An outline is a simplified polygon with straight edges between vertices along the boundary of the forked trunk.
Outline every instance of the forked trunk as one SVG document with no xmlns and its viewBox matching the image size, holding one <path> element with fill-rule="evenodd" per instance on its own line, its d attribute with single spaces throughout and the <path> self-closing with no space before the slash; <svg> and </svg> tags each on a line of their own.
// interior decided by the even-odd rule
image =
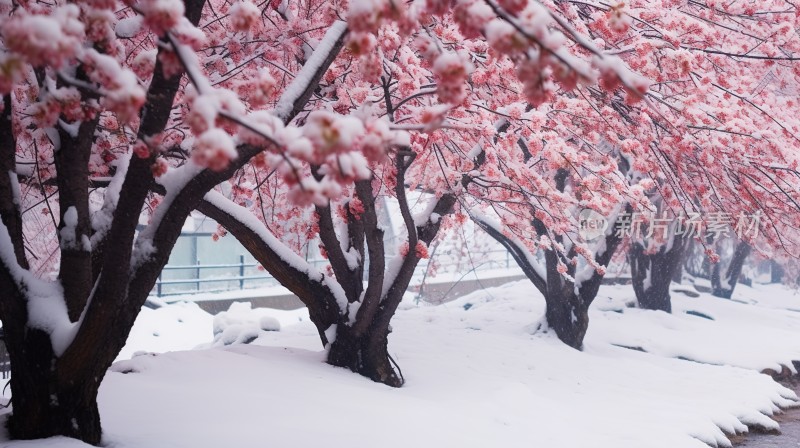
<svg viewBox="0 0 800 448">
<path fill-rule="evenodd" d="M 583 272 L 576 277 L 582 279 L 579 283 L 565 278 L 559 270 L 559 254 L 552 250 L 544 250 L 544 272 L 535 266 L 536 260 L 523 244 L 510 238 L 490 222 L 479 216 L 472 216 L 473 221 L 489 235 L 506 248 L 527 277 L 544 297 L 546 305 L 545 317 L 548 327 L 553 330 L 561 341 L 573 348 L 581 351 L 589 322 L 588 309 L 596 297 L 605 273 L 587 266 L 582 269 L 591 269 L 590 273 Z M 614 231 L 606 234 L 600 250 L 594 254 L 595 260 L 601 266 L 607 266 L 622 239 Z M 540 236 L 547 233 L 542 222 L 535 219 L 534 223 Z M 567 269 L 570 276 L 576 278 L 575 268 L 573 266 Z M 566 255 L 570 259 L 576 256 L 574 245 L 572 250 Z"/>
</svg>

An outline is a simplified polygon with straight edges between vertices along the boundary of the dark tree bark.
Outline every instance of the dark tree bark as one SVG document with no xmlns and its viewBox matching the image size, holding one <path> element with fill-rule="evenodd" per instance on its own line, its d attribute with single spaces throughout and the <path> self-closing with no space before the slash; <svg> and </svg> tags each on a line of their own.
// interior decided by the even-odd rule
<svg viewBox="0 0 800 448">
<path fill-rule="evenodd" d="M 198 205 L 198 210 L 219 223 L 247 249 L 272 276 L 293 293 L 307 306 L 312 321 L 316 326 L 323 345 L 330 344 L 326 331 L 336 324 L 335 337 L 329 351 L 328 362 L 334 365 L 348 368 L 376 381 L 395 386 L 401 385 L 403 381 L 394 373 L 389 360 L 387 346 L 388 331 L 383 334 L 374 332 L 367 319 L 357 320 L 355 326 L 348 321 L 348 314 L 341 310 L 334 292 L 323 279 L 309 277 L 308 273 L 297 268 L 281 256 L 274 246 L 282 244 L 276 239 L 266 240 L 263 233 L 268 231 L 265 226 L 258 232 L 238 219 L 242 215 L 231 210 L 236 205 L 222 203 L 219 198 L 209 197 Z M 379 294 L 384 278 L 382 253 L 370 259 L 370 270 L 367 291 L 376 290 Z M 346 279 L 352 278 L 352 273 L 347 265 L 342 252 L 339 272 L 346 275 Z M 363 301 L 359 314 L 367 313 L 373 302 Z M 329 244 L 339 244 L 334 232 L 330 236 Z M 360 294 L 348 297 L 348 303 L 354 303 Z M 345 284 L 355 288 L 352 282 L 345 280 Z M 371 239 L 379 237 L 382 245 L 382 236 L 373 235 Z M 335 280 L 342 284 L 338 275 Z M 356 270 L 364 267 L 362 262 Z M 250 213 L 246 209 L 239 212 Z M 337 259 L 335 254 L 330 260 Z M 373 303 L 378 304 L 380 297 Z"/>
<path fill-rule="evenodd" d="M 16 173 L 16 161 L 15 157 L 16 143 L 12 126 L 12 104 L 11 95 L 4 95 L 2 112 L 0 114 L 0 217 L 6 227 L 13 245 L 16 261 L 23 269 L 28 267 L 23 241 L 23 227 L 21 214 L 19 210 L 18 198 L 16 198 L 14 193 L 18 185 L 18 180 L 8 173 Z M 12 291 L 5 288 L 1 291 Z"/>
<path fill-rule="evenodd" d="M 59 277 L 63 287 L 70 320 L 77 321 L 89 297 L 93 283 L 91 260 L 91 249 L 87 244 L 92 232 L 89 210 L 89 161 L 99 118 L 99 114 L 95 118 L 81 122 L 75 135 L 58 126 L 60 149 L 54 153 L 54 161 L 58 175 L 57 179 L 60 222 L 57 234 L 61 249 Z M 69 232 L 64 232 L 68 221 L 65 217 L 69 213 L 73 214 L 76 223 Z M 88 83 L 88 77 L 80 66 L 75 77 L 79 80 Z"/>
<path fill-rule="evenodd" d="M 337 327 L 336 338 L 330 349 L 327 360 L 330 365 L 347 368 L 374 381 L 394 387 L 399 387 L 403 385 L 405 379 L 393 368 L 388 351 L 388 339 L 389 331 L 370 328 L 368 332 L 363 334 L 358 334 L 346 325 L 340 328 Z"/>
<path fill-rule="evenodd" d="M 54 353 L 50 336 L 41 330 L 27 327 L 28 317 L 25 292 L 11 276 L 12 268 L 27 270 L 28 264 L 24 253 L 19 198 L 8 195 L 18 188 L 7 182 L 18 182 L 14 175 L 6 175 L 0 182 L 0 215 L 14 246 L 16 259 L 0 261 L 0 288 L 4 295 L 0 309 L 5 329 L 5 342 L 11 361 L 11 383 L 13 411 L 7 422 L 10 435 L 15 438 L 30 439 L 62 435 L 79 439 L 95 444 L 100 442 L 100 421 L 96 401 L 101 375 L 64 374 L 60 369 L 61 361 Z M 61 131 L 61 150 L 55 153 L 55 166 L 60 175 L 58 179 L 61 222 L 59 229 L 64 229 L 64 214 L 71 209 L 76 221 L 68 242 L 59 234 L 62 247 L 60 277 L 70 318 L 74 323 L 80 316 L 80 311 L 88 298 L 92 285 L 89 248 L 80 243 L 89 236 L 88 195 L 88 161 L 97 119 L 82 123 L 75 137 Z M 0 125 L 2 169 L 3 173 L 16 173 L 14 157 L 16 144 L 10 124 L 12 109 L 10 98 L 6 96 Z"/>
<path fill-rule="evenodd" d="M 671 312 L 671 302 L 669 287 L 677 269 L 683 259 L 685 240 L 682 235 L 674 235 L 671 248 L 661 247 L 656 253 L 648 254 L 641 243 L 632 243 L 629 255 L 633 287 L 636 295 L 638 306 L 643 309 Z"/>
<path fill-rule="evenodd" d="M 16 335 L 7 341 L 11 364 L 13 412 L 7 423 L 11 436 L 18 439 L 37 439 L 59 435 L 78 439 L 93 444 L 99 444 L 101 435 L 100 418 L 96 400 L 101 378 L 84 375 L 59 375 L 58 369 L 51 368 L 57 358 L 53 354 L 49 335 L 39 330 L 30 330 L 24 339 L 25 352 L 20 351 L 22 345 L 16 341 Z"/>
<path fill-rule="evenodd" d="M 742 273 L 744 262 L 751 252 L 752 248 L 748 243 L 742 241 L 737 244 L 732 257 L 725 271 L 724 278 L 721 275 L 722 266 L 719 262 L 715 264 L 712 269 L 711 279 L 712 285 L 712 295 L 722 298 L 730 299 Z"/>
</svg>

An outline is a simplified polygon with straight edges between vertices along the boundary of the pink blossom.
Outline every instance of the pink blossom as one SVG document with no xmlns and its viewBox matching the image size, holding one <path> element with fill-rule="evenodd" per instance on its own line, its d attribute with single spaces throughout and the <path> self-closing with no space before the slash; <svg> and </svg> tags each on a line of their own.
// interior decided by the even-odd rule
<svg viewBox="0 0 800 448">
<path fill-rule="evenodd" d="M 364 131 L 364 127 L 360 120 L 354 118 L 323 111 L 315 111 L 310 114 L 303 129 L 303 135 L 310 140 L 314 147 L 316 160 L 323 160 L 328 154 L 340 152 L 351 149 L 356 140 Z"/>
<path fill-rule="evenodd" d="M 430 254 L 429 253 L 427 244 L 426 244 L 422 241 L 417 241 L 417 243 L 415 249 L 415 256 L 420 259 L 426 259 L 430 258 Z"/>
<path fill-rule="evenodd" d="M 155 162 L 151 166 L 151 170 L 154 177 L 160 177 L 165 174 L 168 170 L 169 166 L 166 161 L 162 158 L 157 158 Z"/>
<path fill-rule="evenodd" d="M 624 2 L 613 6 L 608 10 L 607 17 L 609 28 L 615 32 L 621 34 L 626 32 L 630 26 L 630 17 L 626 13 L 624 9 Z"/>
<path fill-rule="evenodd" d="M 453 18 L 459 26 L 461 33 L 467 38 L 475 38 L 481 36 L 484 28 L 495 16 L 491 8 L 485 2 L 477 0 L 458 0 L 453 10 Z"/>
<path fill-rule="evenodd" d="M 486 37 L 488 42 L 492 48 L 501 53 L 511 56 L 516 55 L 524 51 L 527 47 L 525 39 L 519 32 L 515 30 L 513 26 L 504 20 L 500 19 L 494 19 L 488 23 L 485 29 Z"/>
<path fill-rule="evenodd" d="M 241 0 L 233 4 L 229 11 L 229 14 L 231 18 L 231 24 L 234 30 L 241 32 L 246 32 L 252 29 L 256 24 L 261 16 L 261 12 L 257 6 L 248 0 Z"/>
<path fill-rule="evenodd" d="M 513 14 L 518 14 L 530 3 L 526 0 L 499 0 L 498 3 L 502 8 L 509 12 Z"/>
<path fill-rule="evenodd" d="M 383 16 L 389 7 L 389 0 L 351 0 L 349 3 L 348 16 L 348 23 L 354 32 L 361 32 L 372 33 L 376 32 Z"/>
<path fill-rule="evenodd" d="M 228 167 L 230 161 L 237 157 L 237 152 L 231 136 L 219 128 L 213 128 L 202 133 L 194 143 L 194 147 L 192 151 L 192 160 L 197 164 L 208 168 L 214 171 L 221 171 Z"/>
<path fill-rule="evenodd" d="M 363 56 L 373 51 L 377 45 L 377 41 L 373 33 L 365 32 L 359 32 L 357 31 L 350 34 L 348 38 L 347 45 L 348 50 L 355 56 Z"/>
<path fill-rule="evenodd" d="M 75 4 L 69 4 L 54 9 L 49 16 L 29 14 L 22 10 L 11 20 L 4 21 L 2 28 L 2 34 L 7 48 L 21 56 L 31 64 L 37 66 L 48 64 L 58 68 L 62 66 L 65 62 L 77 56 L 82 46 L 82 41 L 84 37 L 84 24 L 79 20 L 80 10 Z"/>
<path fill-rule="evenodd" d="M 134 144 L 132 149 L 135 155 L 140 158 L 145 159 L 150 157 L 150 148 L 145 142 L 141 140 L 137 140 Z"/>
<path fill-rule="evenodd" d="M 466 95 L 466 80 L 472 68 L 470 64 L 462 59 L 457 53 L 442 53 L 435 61 L 433 67 L 433 71 L 437 78 L 437 94 L 440 100 L 445 103 L 458 104 L 462 102 Z"/>
<path fill-rule="evenodd" d="M 157 35 L 162 35 L 167 31 L 176 26 L 184 15 L 184 3 L 180 0 L 140 0 L 137 4 L 138 8 L 143 15 L 145 20 L 145 24 L 153 30 Z"/>
</svg>

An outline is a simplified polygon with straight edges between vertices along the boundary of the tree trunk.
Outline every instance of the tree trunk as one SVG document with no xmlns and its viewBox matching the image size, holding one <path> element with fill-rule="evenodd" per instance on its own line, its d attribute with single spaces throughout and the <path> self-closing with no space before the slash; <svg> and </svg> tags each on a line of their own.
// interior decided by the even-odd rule
<svg viewBox="0 0 800 448">
<path fill-rule="evenodd" d="M 771 260 L 770 264 L 771 276 L 771 283 L 781 283 L 783 279 L 784 272 L 782 267 L 775 261 Z"/>
<path fill-rule="evenodd" d="M 672 277 L 672 282 L 677 284 L 681 284 L 685 265 L 690 252 L 686 247 L 684 247 L 680 256 Z M 691 241 L 686 243 L 686 245 L 693 244 L 693 241 Z"/>
<path fill-rule="evenodd" d="M 691 276 L 698 278 L 710 279 L 710 266 L 708 262 L 708 258 L 703 250 L 706 248 L 691 237 L 685 244 L 684 270 Z"/>
<path fill-rule="evenodd" d="M 745 242 L 741 242 L 736 245 L 733 256 L 725 272 L 724 281 L 721 277 L 721 264 L 718 263 L 713 267 L 711 279 L 712 283 L 712 295 L 722 298 L 730 299 L 741 274 L 746 259 L 752 250 L 750 245 Z"/>
<path fill-rule="evenodd" d="M 307 273 L 286 262 L 274 246 L 278 244 L 277 240 L 265 240 L 262 236 L 268 232 L 264 227 L 261 233 L 238 221 L 235 204 L 226 209 L 220 208 L 226 204 L 218 198 L 213 202 L 203 201 L 197 209 L 220 223 L 284 286 L 293 292 L 307 306 L 312 321 L 316 326 L 323 344 L 329 344 L 326 332 L 332 325 L 336 325 L 335 339 L 331 342 L 327 362 L 332 365 L 347 368 L 371 379 L 395 387 L 402 386 L 403 380 L 393 370 L 387 347 L 389 326 L 378 326 L 381 317 L 388 312 L 386 304 L 377 297 L 374 303 L 378 306 L 374 313 L 364 314 L 370 305 L 362 303 L 356 316 L 358 322 L 350 324 L 349 313 L 340 314 L 335 294 L 323 280 L 309 278 Z M 380 293 L 384 278 L 383 258 L 382 249 L 380 255 L 374 253 L 370 259 L 370 275 L 364 298 Z M 398 280 L 399 289 L 405 290 L 410 278 Z M 364 215 L 365 222 L 372 223 L 369 229 L 377 229 L 377 223 Z M 373 245 L 377 239 L 382 239 L 382 234 L 372 235 L 369 231 Z M 337 241 L 330 245 L 335 248 L 329 252 L 336 252 Z M 346 264 L 340 268 L 347 275 Z M 363 288 L 360 277 L 357 288 Z M 413 265 L 409 268 L 413 274 Z M 352 298 L 360 298 L 359 294 Z"/>
<path fill-rule="evenodd" d="M 545 317 L 549 328 L 553 329 L 560 340 L 571 347 L 579 350 L 582 349 L 584 338 L 588 329 L 589 320 L 588 307 L 574 292 L 574 288 L 570 291 L 571 282 L 567 282 L 568 287 L 562 288 L 560 292 L 553 292 L 545 297 L 546 303 L 546 310 Z"/>
<path fill-rule="evenodd" d="M 25 344 L 16 343 L 14 332 L 5 334 L 10 339 L 7 344 L 11 360 L 11 388 L 13 399 L 13 412 L 7 422 L 9 434 L 13 439 L 37 439 L 58 436 L 71 437 L 93 445 L 99 445 L 102 436 L 99 413 L 96 399 L 102 375 L 89 374 L 74 378 L 69 375 L 63 375 L 58 366 L 58 359 L 54 356 L 49 335 L 39 330 L 28 330 Z"/>
<path fill-rule="evenodd" d="M 643 245 L 639 243 L 633 243 L 629 254 L 633 287 L 639 307 L 643 309 L 671 312 L 671 302 L 669 287 L 679 264 L 683 258 L 684 242 L 681 235 L 676 235 L 669 250 L 665 247 L 660 248 L 658 252 L 651 254 L 647 254 Z"/>
<path fill-rule="evenodd" d="M 403 379 L 393 369 L 388 352 L 388 332 L 370 331 L 359 337 L 355 335 L 351 328 L 345 324 L 339 324 L 335 341 L 331 345 L 327 361 L 331 365 L 348 368 L 352 371 L 360 374 L 374 381 L 394 387 L 402 387 Z"/>
</svg>

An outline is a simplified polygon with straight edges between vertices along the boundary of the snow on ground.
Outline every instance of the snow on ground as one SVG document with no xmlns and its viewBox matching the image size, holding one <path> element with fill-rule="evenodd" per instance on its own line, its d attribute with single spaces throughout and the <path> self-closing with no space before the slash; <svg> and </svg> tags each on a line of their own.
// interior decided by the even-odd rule
<svg viewBox="0 0 800 448">
<path fill-rule="evenodd" d="M 541 447 L 676 448 L 728 444 L 724 433 L 745 431 L 745 424 L 777 427 L 767 416 L 792 403 L 796 395 L 757 370 L 800 358 L 800 313 L 786 310 L 795 307 L 789 293 L 773 287 L 740 288 L 733 302 L 702 295 L 692 298 L 675 292 L 675 315 L 627 308 L 631 287 L 603 287 L 594 310 L 584 352 L 572 351 L 548 333 L 533 332 L 544 309 L 543 300 L 527 280 L 474 293 L 443 305 L 415 305 L 411 293 L 394 320 L 389 350 L 402 368 L 407 384 L 398 390 L 379 385 L 346 370 L 326 365 L 315 327 L 299 312 L 251 310 L 239 305 L 217 321 L 217 326 L 260 325 L 266 315 L 280 322 L 280 331 L 261 331 L 251 344 L 138 356 L 115 363 L 101 387 L 99 400 L 107 445 L 116 448 L 190 448 L 244 447 L 268 443 L 275 446 L 388 447 Z M 183 304 L 143 313 L 128 345 L 155 352 L 145 335 L 156 328 L 180 328 L 175 319 L 179 314 L 188 328 L 198 328 L 196 345 L 213 342 L 212 317 Z M 78 442 L 55 439 L 48 441 L 2 443 L 8 447 L 78 448 Z M 676 356 L 727 365 L 719 366 L 680 360 Z M 649 353 L 619 347 L 640 347 Z M 755 304 L 739 303 L 749 296 Z"/>
<path fill-rule="evenodd" d="M 790 310 L 788 311 L 800 312 L 800 291 L 790 289 L 778 284 L 771 284 L 767 285 L 754 285 L 753 288 L 745 286 L 735 288 L 732 300 L 735 301 L 748 304 L 754 304 L 763 307 Z"/>
<path fill-rule="evenodd" d="M 690 285 L 672 286 L 673 314 L 624 307 L 626 303 L 636 303 L 631 286 L 603 286 L 594 305 L 595 311 L 590 317 L 588 340 L 592 342 L 603 342 L 641 349 L 660 356 L 684 358 L 705 363 L 736 366 L 761 371 L 769 368 L 779 373 L 784 365 L 796 374 L 792 361 L 800 358 L 800 313 L 791 309 L 800 309 L 800 297 L 794 296 L 794 292 L 777 285 L 756 285 L 754 289 L 743 285 L 737 286 L 733 300 L 726 300 L 703 294 L 695 298 L 686 295 L 685 291 L 692 295 L 698 294 Z"/>
<path fill-rule="evenodd" d="M 128 359 L 138 352 L 162 352 L 192 349 L 202 343 L 207 342 L 211 339 L 214 317 L 202 310 L 195 303 L 185 302 L 180 302 L 154 309 L 144 307 L 138 316 L 125 346 L 118 356 L 116 360 Z"/>
</svg>

